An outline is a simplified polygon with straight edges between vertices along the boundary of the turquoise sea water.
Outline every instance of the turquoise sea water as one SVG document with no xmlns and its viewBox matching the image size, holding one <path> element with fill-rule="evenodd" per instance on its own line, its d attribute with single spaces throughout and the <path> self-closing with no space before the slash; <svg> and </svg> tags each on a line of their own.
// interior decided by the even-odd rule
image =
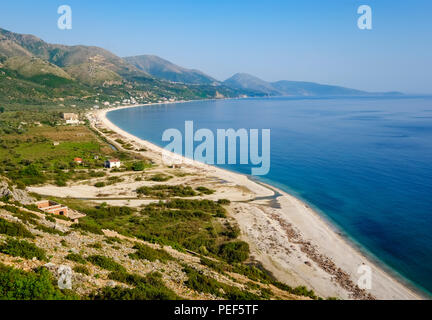
<svg viewBox="0 0 432 320">
<path fill-rule="evenodd" d="M 158 105 L 118 110 L 108 113 L 108 118 L 119 127 L 137 136 L 164 147 L 168 143 L 162 141 L 162 132 L 169 128 L 176 128 L 183 132 L 186 120 L 193 120 L 195 129 L 207 128 L 216 133 L 216 129 L 271 129 L 271 168 L 268 175 L 259 178 L 299 197 L 317 209 L 358 244 L 419 287 L 432 292 L 432 97 L 369 98 L 311 98 L 307 99 L 279 98 L 203 101 L 180 104 Z M 242 173 L 250 174 L 250 165 L 223 166 Z"/>
</svg>

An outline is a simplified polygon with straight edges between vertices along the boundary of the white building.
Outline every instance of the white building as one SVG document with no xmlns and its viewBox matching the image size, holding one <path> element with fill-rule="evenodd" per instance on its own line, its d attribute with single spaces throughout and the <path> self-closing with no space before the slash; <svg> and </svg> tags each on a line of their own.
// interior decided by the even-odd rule
<svg viewBox="0 0 432 320">
<path fill-rule="evenodd" d="M 77 114 L 73 113 L 63 113 L 63 118 L 66 122 L 66 124 L 79 124 L 79 118 Z"/>
<path fill-rule="evenodd" d="M 116 159 L 109 159 L 111 160 L 106 160 L 105 163 L 105 167 L 108 168 L 119 168 L 121 167 L 121 163 L 120 160 Z"/>
</svg>

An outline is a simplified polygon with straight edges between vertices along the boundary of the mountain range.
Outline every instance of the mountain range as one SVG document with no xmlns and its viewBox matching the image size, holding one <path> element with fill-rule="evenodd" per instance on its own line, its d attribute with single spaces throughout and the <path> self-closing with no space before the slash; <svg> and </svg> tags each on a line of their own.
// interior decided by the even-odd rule
<svg viewBox="0 0 432 320">
<path fill-rule="evenodd" d="M 102 48 L 91 46 L 70 46 L 48 43 L 33 35 L 18 34 L 0 28 L 0 102 L 40 103 L 51 100 L 66 98 L 82 100 L 88 97 L 102 96 L 106 100 L 111 101 L 123 98 L 138 97 L 137 102 L 149 102 L 163 99 L 197 99 L 254 96 L 314 96 L 337 95 L 367 95 L 367 92 L 342 87 L 306 82 L 287 81 L 267 82 L 251 75 L 239 73 L 222 82 L 198 70 L 184 68 L 154 55 L 144 55 L 122 58 Z"/>
<path fill-rule="evenodd" d="M 222 82 L 198 70 L 184 68 L 164 59 L 154 55 L 141 55 L 123 58 L 127 61 L 140 70 L 156 78 L 178 83 L 191 84 L 202 84 L 218 86 L 222 85 L 237 90 L 261 95 L 272 96 L 358 96 L 374 94 L 398 94 L 397 92 L 389 93 L 371 93 L 364 91 L 339 86 L 322 84 L 311 82 L 282 80 L 275 82 L 268 82 L 247 73 L 238 73 L 226 80 Z"/>
<path fill-rule="evenodd" d="M 198 70 L 192 69 L 187 69 L 172 63 L 155 55 L 142 55 L 138 56 L 123 58 L 128 62 L 140 70 L 145 72 L 155 77 L 169 81 L 190 84 L 197 84 L 220 85 L 220 82 L 213 78 Z"/>
</svg>

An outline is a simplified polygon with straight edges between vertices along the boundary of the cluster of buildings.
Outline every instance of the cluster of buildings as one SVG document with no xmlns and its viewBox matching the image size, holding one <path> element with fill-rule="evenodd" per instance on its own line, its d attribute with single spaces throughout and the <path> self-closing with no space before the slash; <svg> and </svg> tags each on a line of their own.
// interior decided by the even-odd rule
<svg viewBox="0 0 432 320">
<path fill-rule="evenodd" d="M 74 113 L 63 113 L 62 119 L 63 118 L 65 120 L 66 124 L 68 124 L 75 125 L 80 123 L 78 115 Z"/>
<path fill-rule="evenodd" d="M 104 163 L 104 167 L 107 168 L 111 169 L 114 168 L 120 168 L 121 166 L 121 161 L 118 159 L 113 158 L 113 159 L 106 160 Z M 84 159 L 76 157 L 78 158 L 74 158 L 74 162 L 79 165 L 83 164 L 83 160 Z M 95 160 L 96 159 L 99 157 L 95 156 Z"/>
</svg>

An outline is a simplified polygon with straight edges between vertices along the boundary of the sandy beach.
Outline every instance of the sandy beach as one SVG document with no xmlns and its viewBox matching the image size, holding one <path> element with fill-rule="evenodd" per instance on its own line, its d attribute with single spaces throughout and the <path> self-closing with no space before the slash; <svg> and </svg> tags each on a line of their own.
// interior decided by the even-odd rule
<svg viewBox="0 0 432 320">
<path fill-rule="evenodd" d="M 214 200 L 222 198 L 231 199 L 230 218 L 237 223 L 241 230 L 241 239 L 249 243 L 251 250 L 251 259 L 261 264 L 279 280 L 292 286 L 304 285 L 323 297 L 337 297 L 343 299 L 421 299 L 422 297 L 385 271 L 376 263 L 369 259 L 342 236 L 316 212 L 303 202 L 281 190 L 263 183 L 254 182 L 246 176 L 195 161 L 188 160 L 187 164 L 182 165 L 182 170 L 188 173 L 187 177 L 174 179 L 170 184 L 183 183 L 209 186 L 216 190 L 215 194 L 205 197 Z M 132 135 L 116 126 L 107 119 L 106 114 L 115 109 L 101 109 L 88 114 L 91 125 L 110 141 L 114 141 L 114 137 L 105 135 L 100 129 L 107 129 L 115 132 L 115 138 L 119 137 L 134 146 L 136 150 L 147 149 L 141 154 L 150 159 L 163 171 L 162 156 L 163 149 L 149 142 Z M 109 192 L 89 185 L 77 185 L 64 188 L 53 186 L 34 187 L 30 190 L 41 194 L 68 197 L 81 197 L 96 198 L 100 195 Z M 141 205 L 147 200 L 132 200 L 138 182 L 126 179 L 124 183 L 110 188 L 110 196 L 115 195 L 119 198 L 111 203 Z M 356 284 L 362 274 L 358 273 L 358 268 L 363 265 L 370 267 L 372 274 L 371 290 L 361 289 Z M 274 198 L 275 192 L 280 196 Z M 123 106 L 127 108 L 134 106 Z"/>
</svg>

